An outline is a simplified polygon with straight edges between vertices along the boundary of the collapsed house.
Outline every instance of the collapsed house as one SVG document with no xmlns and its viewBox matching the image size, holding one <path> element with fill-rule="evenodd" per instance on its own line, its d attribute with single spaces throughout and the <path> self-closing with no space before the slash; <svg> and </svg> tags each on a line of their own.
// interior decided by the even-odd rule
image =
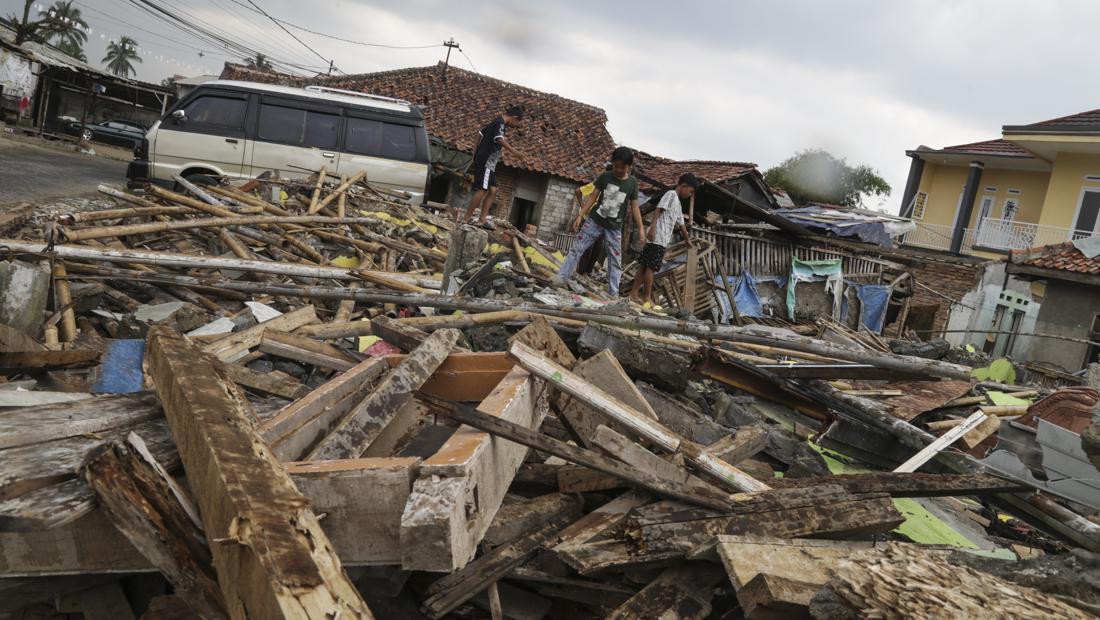
<svg viewBox="0 0 1100 620">
<path fill-rule="evenodd" d="M 473 228 L 360 181 L 261 178 L 236 185 L 149 187 L 143 197 L 101 186 L 105 199 L 51 220 L 41 213 L 9 226 L 2 247 L 0 494 L 0 614 L 79 612 L 89 617 L 538 618 L 728 617 L 1007 614 L 1029 617 L 1086 617 L 1100 602 L 1087 552 L 1100 551 L 1100 530 L 1087 488 L 1100 478 L 1095 469 L 1070 471 L 1077 489 L 1049 483 L 1048 464 L 1017 450 L 1027 471 L 1005 472 L 982 465 L 1019 438 L 1007 429 L 1057 427 L 1078 437 L 1086 459 L 1097 459 L 1100 433 L 1087 416 L 1100 394 L 977 380 L 967 365 L 915 355 L 925 343 L 880 335 L 860 305 L 859 286 L 886 286 L 902 313 L 906 291 L 915 298 L 924 264 L 861 243 L 727 221 L 712 225 L 711 237 L 742 240 L 740 255 L 707 240 L 673 268 L 661 289 L 672 304 L 697 304 L 681 319 L 605 298 L 597 282 L 580 276 L 567 289 L 550 286 L 562 255 L 515 227 Z M 792 277 L 794 316 L 750 312 L 732 280 L 771 265 Z"/>
</svg>

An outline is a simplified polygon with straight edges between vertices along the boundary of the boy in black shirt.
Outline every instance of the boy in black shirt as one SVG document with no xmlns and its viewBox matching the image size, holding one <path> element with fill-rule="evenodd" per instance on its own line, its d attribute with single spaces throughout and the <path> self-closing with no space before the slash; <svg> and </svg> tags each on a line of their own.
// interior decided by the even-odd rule
<svg viewBox="0 0 1100 620">
<path fill-rule="evenodd" d="M 635 153 L 626 147 L 618 147 L 612 153 L 611 170 L 600 175 L 594 182 L 595 190 L 589 194 L 573 224 L 573 231 L 578 233 L 557 275 L 562 281 L 571 278 L 583 253 L 602 238 L 607 256 L 609 294 L 613 298 L 617 297 L 622 273 L 621 262 L 622 228 L 628 209 L 637 227 L 639 238 L 645 238 L 644 224 L 638 207 L 638 182 L 632 174 Z M 599 207 L 588 217 L 589 213 L 598 203 Z"/>
<path fill-rule="evenodd" d="M 487 215 L 495 197 L 496 187 L 495 168 L 501 157 L 502 149 L 521 161 L 526 161 L 526 157 L 512 146 L 505 138 L 506 128 L 517 126 L 523 119 L 524 109 L 517 105 L 508 108 L 502 116 L 495 119 L 479 131 L 479 143 L 475 149 L 472 169 L 475 192 L 466 210 L 462 221 L 468 221 L 476 210 L 480 208 L 480 215 L 477 223 L 483 227 L 491 228 L 487 220 Z"/>
</svg>

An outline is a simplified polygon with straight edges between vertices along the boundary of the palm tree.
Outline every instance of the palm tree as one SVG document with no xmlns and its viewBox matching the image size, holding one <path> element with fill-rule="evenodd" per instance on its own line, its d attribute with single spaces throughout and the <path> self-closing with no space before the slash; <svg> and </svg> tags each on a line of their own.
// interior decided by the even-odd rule
<svg viewBox="0 0 1100 620">
<path fill-rule="evenodd" d="M 258 52 L 254 58 L 252 57 L 245 59 L 246 66 L 249 68 L 261 71 L 271 71 L 273 67 L 264 54 Z"/>
<path fill-rule="evenodd" d="M 117 42 L 111 41 L 107 47 L 107 55 L 100 61 L 106 64 L 107 70 L 121 77 L 127 77 L 136 72 L 132 61 L 143 62 L 137 51 L 137 42 L 130 37 L 122 36 Z"/>
<path fill-rule="evenodd" d="M 15 41 L 15 45 L 20 45 L 29 40 L 37 40 L 41 39 L 41 34 L 47 22 L 47 19 L 32 20 L 30 17 L 30 11 L 34 0 L 25 0 L 21 18 L 15 14 L 10 14 L 2 20 L 7 25 L 14 29 L 16 34 Z"/>
<path fill-rule="evenodd" d="M 72 43 L 68 41 L 61 41 L 55 46 L 62 52 L 80 61 L 85 62 L 88 60 L 81 46 Z"/>
<path fill-rule="evenodd" d="M 53 6 L 48 9 L 43 34 L 48 41 L 53 42 L 60 48 L 64 46 L 68 49 L 80 49 L 87 40 L 87 34 L 88 24 L 82 19 L 81 10 L 73 6 L 72 0 L 58 0 Z"/>
</svg>

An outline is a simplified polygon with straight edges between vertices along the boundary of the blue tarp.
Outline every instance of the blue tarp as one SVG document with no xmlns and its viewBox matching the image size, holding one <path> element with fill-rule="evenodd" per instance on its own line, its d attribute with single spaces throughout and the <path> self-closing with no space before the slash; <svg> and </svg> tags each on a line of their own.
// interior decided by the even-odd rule
<svg viewBox="0 0 1100 620">
<path fill-rule="evenodd" d="M 861 303 L 861 321 L 863 326 L 875 333 L 882 333 L 890 296 L 890 289 L 889 285 L 873 284 L 866 284 L 858 287 L 858 297 Z"/>
<path fill-rule="evenodd" d="M 765 316 L 763 310 L 766 301 L 761 298 L 756 286 L 756 282 L 776 282 L 781 289 L 786 280 L 786 276 L 774 276 L 754 277 L 750 272 L 746 271 L 741 275 L 728 277 L 728 278 L 740 316 L 758 317 Z M 723 295 L 719 295 L 721 315 L 722 320 L 726 321 L 731 314 L 728 299 Z M 723 286 L 720 276 L 716 277 L 715 282 L 719 287 Z"/>
<path fill-rule="evenodd" d="M 109 394 L 132 393 L 143 391 L 143 371 L 142 366 L 145 347 L 145 341 L 137 339 L 108 340 L 105 356 L 98 370 L 99 376 L 98 380 L 91 389 L 91 393 L 105 393 Z"/>
</svg>

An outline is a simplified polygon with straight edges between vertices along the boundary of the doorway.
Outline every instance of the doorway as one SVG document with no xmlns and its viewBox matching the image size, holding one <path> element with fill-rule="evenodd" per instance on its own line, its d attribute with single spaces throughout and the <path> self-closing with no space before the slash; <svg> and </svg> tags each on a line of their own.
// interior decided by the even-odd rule
<svg viewBox="0 0 1100 620">
<path fill-rule="evenodd" d="M 509 218 L 512 224 L 520 231 L 524 231 L 529 224 L 538 224 L 535 218 L 537 203 L 534 201 L 516 197 L 513 201 L 512 207 L 509 213 Z"/>
</svg>

